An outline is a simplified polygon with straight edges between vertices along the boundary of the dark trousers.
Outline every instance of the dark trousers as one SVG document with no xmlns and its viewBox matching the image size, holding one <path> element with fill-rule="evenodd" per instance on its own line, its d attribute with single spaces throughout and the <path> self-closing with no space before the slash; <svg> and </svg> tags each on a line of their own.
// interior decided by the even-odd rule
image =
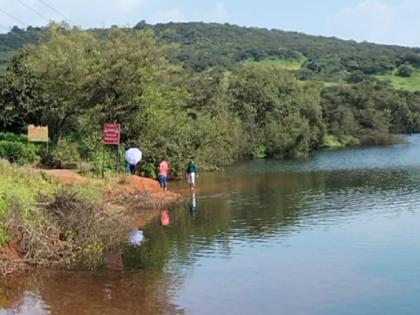
<svg viewBox="0 0 420 315">
<path fill-rule="evenodd" d="M 167 176 L 165 176 L 159 175 L 159 179 L 160 187 L 166 189 L 167 187 Z"/>
<path fill-rule="evenodd" d="M 136 172 L 136 165 L 132 165 L 130 164 L 129 166 L 130 172 L 133 176 Z"/>
</svg>

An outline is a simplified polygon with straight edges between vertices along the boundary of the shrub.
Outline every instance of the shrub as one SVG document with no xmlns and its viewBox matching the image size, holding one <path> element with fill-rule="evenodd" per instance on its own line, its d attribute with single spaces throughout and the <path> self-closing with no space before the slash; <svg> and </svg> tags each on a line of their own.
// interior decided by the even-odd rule
<svg viewBox="0 0 420 315">
<path fill-rule="evenodd" d="M 125 241 L 126 229 L 126 223 L 120 213 L 116 212 L 108 212 L 99 201 L 95 200 L 90 193 L 85 190 L 78 190 L 73 187 L 65 187 L 56 191 L 54 201 L 46 207 L 45 216 L 48 222 L 56 227 L 60 232 L 62 241 L 70 244 L 73 249 L 69 254 L 69 263 L 72 265 L 79 265 L 84 268 L 93 269 L 98 267 L 102 264 L 105 250 L 120 246 Z"/>
<path fill-rule="evenodd" d="M 4 140 L 0 140 L 0 158 L 4 158 L 13 163 L 22 164 L 29 163 L 33 163 L 40 159 L 39 158 L 37 147 L 34 145 L 20 142 Z"/>
<path fill-rule="evenodd" d="M 52 156 L 55 161 L 59 161 L 59 164 L 62 165 L 78 163 L 80 161 L 80 157 L 77 146 L 76 144 L 66 140 L 62 140 L 59 144 L 52 152 Z"/>
<path fill-rule="evenodd" d="M 339 137 L 331 134 L 327 135 L 325 135 L 323 139 L 323 146 L 329 148 L 347 147 L 360 145 L 360 140 L 350 135 L 343 135 Z"/>
<path fill-rule="evenodd" d="M 140 163 L 140 175 L 146 177 L 155 178 L 153 179 L 157 178 L 157 167 L 154 163 L 145 161 Z"/>
<path fill-rule="evenodd" d="M 414 70 L 413 67 L 407 64 L 401 64 L 396 70 L 395 75 L 402 77 L 411 77 L 413 73 Z"/>
<path fill-rule="evenodd" d="M 24 170 L 20 168 L 11 166 L 7 161 L 0 160 L 0 178 L 1 176 L 0 187 L 0 246 L 9 239 L 10 235 L 9 231 L 11 228 L 10 218 L 12 213 L 18 213 L 25 225 L 31 225 L 38 220 L 39 214 L 39 209 L 34 208 L 40 197 L 41 190 L 44 196 L 52 193 L 52 186 L 41 174 Z"/>
<path fill-rule="evenodd" d="M 94 175 L 99 176 L 102 174 L 102 168 L 105 173 L 109 173 L 116 172 L 116 154 L 115 150 L 108 148 L 104 148 L 104 149 L 96 151 L 93 156 L 91 162 L 91 170 Z M 118 165 L 120 172 L 124 172 L 125 165 L 124 158 L 124 151 L 120 148 Z"/>
<path fill-rule="evenodd" d="M 40 173 L 12 166 L 6 161 L 0 160 L 0 232 L 0 246 L 10 240 L 19 240 L 19 250 L 24 256 L 26 261 L 34 265 L 53 266 L 82 267 L 92 269 L 98 267 L 102 264 L 105 251 L 120 246 L 126 239 L 128 224 L 119 209 L 108 209 L 103 203 L 101 191 L 93 184 L 78 186 L 62 186 L 50 181 Z"/>
<path fill-rule="evenodd" d="M 0 135 L 0 140 L 2 140 L 12 142 L 20 142 L 26 144 L 27 144 L 28 140 L 27 136 L 25 135 L 21 135 L 8 132 L 1 132 Z"/>
</svg>

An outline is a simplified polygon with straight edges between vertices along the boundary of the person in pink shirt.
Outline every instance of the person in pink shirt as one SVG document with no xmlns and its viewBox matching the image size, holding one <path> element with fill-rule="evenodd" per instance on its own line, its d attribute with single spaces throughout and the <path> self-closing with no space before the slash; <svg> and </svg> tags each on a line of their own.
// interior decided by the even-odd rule
<svg viewBox="0 0 420 315">
<path fill-rule="evenodd" d="M 168 162 L 164 159 L 163 158 L 159 165 L 159 172 L 158 176 L 161 189 L 162 187 L 166 192 L 167 188 L 167 180 L 168 176 L 169 168 Z"/>
</svg>

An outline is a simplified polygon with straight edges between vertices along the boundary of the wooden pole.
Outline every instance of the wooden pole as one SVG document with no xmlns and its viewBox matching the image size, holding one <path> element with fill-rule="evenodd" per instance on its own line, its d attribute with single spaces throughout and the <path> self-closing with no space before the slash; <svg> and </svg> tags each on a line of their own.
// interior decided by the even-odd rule
<svg viewBox="0 0 420 315">
<path fill-rule="evenodd" d="M 103 149 L 102 160 L 102 180 L 104 177 L 104 167 L 105 151 L 105 145 L 103 145 Z"/>
<path fill-rule="evenodd" d="M 119 143 L 116 147 L 116 172 L 118 176 L 119 174 L 119 147 L 120 149 Z"/>
</svg>

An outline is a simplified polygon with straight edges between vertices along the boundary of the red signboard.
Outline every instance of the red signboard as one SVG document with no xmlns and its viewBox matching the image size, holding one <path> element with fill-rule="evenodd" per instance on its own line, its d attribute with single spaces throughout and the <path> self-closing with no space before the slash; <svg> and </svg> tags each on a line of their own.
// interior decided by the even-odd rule
<svg viewBox="0 0 420 315">
<path fill-rule="evenodd" d="M 108 145 L 118 145 L 120 142 L 120 124 L 116 123 L 106 123 L 104 124 L 103 135 L 103 144 Z"/>
</svg>

